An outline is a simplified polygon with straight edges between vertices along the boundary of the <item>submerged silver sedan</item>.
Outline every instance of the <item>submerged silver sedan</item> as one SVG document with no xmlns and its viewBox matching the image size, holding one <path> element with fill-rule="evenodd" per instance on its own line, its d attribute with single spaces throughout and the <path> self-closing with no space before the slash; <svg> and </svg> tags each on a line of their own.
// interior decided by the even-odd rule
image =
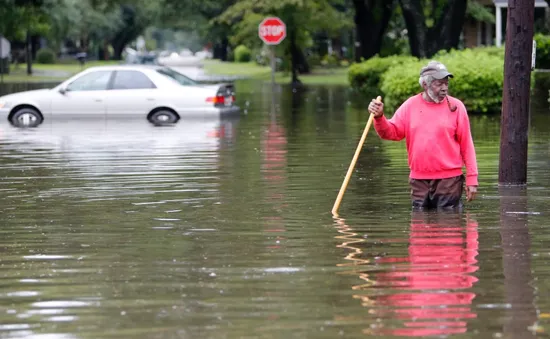
<svg viewBox="0 0 550 339">
<path fill-rule="evenodd" d="M 218 117 L 222 115 L 239 112 L 239 107 L 235 105 L 235 92 L 232 84 L 200 85 L 172 69 L 167 67 L 135 65 L 113 65 L 88 68 L 63 82 L 54 88 L 20 92 L 0 97 L 0 122 L 7 121 L 18 127 L 37 127 L 46 120 L 77 118 L 116 118 L 128 119 L 143 118 L 156 125 L 174 124 L 187 117 Z"/>
</svg>

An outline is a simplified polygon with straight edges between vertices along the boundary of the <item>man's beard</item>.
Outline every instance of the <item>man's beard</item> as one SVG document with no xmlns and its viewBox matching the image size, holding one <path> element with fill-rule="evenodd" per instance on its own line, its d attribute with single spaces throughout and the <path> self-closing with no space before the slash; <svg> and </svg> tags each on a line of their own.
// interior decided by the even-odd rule
<svg viewBox="0 0 550 339">
<path fill-rule="evenodd" d="M 428 89 L 427 92 L 428 96 L 436 103 L 440 103 L 442 101 L 440 100 L 439 100 L 438 96 L 436 96 L 434 92 L 430 89 Z"/>
</svg>

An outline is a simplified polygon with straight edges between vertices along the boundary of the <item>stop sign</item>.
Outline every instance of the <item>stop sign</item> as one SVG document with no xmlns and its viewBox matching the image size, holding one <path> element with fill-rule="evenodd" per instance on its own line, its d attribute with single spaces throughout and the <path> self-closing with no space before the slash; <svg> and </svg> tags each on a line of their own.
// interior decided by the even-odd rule
<svg viewBox="0 0 550 339">
<path fill-rule="evenodd" d="M 277 17 L 266 17 L 259 25 L 259 36 L 263 42 L 269 45 L 277 45 L 283 41 L 286 36 L 286 26 L 282 20 Z"/>
</svg>

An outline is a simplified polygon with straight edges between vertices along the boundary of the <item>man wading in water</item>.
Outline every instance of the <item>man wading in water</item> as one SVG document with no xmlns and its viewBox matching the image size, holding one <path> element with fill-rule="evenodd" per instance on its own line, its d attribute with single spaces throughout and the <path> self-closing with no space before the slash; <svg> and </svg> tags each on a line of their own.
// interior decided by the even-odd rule
<svg viewBox="0 0 550 339">
<path fill-rule="evenodd" d="M 424 91 L 407 99 L 397 110 L 391 119 L 386 119 L 383 110 L 384 104 L 373 99 L 369 106 L 369 112 L 374 115 L 374 127 L 381 139 L 399 141 L 405 138 L 408 155 L 412 205 L 415 210 L 437 209 L 442 210 L 463 210 L 462 195 L 465 180 L 467 201 L 474 200 L 477 191 L 478 174 L 475 149 L 471 134 L 469 120 L 465 106 L 460 100 L 448 95 L 448 82 L 453 76 L 442 63 L 432 61 L 420 70 L 419 82 Z M 464 164 L 466 168 L 466 176 L 461 172 Z"/>
</svg>

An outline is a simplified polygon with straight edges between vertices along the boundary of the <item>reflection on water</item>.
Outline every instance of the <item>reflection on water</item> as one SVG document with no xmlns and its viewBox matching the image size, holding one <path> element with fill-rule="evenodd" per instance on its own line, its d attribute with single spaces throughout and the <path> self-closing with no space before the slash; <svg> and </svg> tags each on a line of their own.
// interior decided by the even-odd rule
<svg viewBox="0 0 550 339">
<path fill-rule="evenodd" d="M 521 338 L 544 337 L 550 328 L 550 293 L 548 208 L 550 136 L 547 96 L 533 95 L 529 158 L 529 186 L 524 190 L 504 189 L 497 186 L 499 116 L 471 116 L 471 121 L 480 169 L 479 199 L 467 205 L 465 214 L 412 213 L 410 206 L 405 144 L 382 141 L 370 132 L 339 210 L 342 218 L 331 219 L 331 209 L 368 117 L 364 103 L 346 88 L 318 86 L 295 89 L 241 81 L 236 87 L 243 113 L 239 119 L 182 120 L 176 127 L 160 128 L 143 121 L 87 120 L 47 123 L 35 129 L 0 128 L 0 217 L 2 221 L 0 247 L 0 338 L 353 338 L 429 336 L 471 338 Z"/>
<path fill-rule="evenodd" d="M 270 248 L 279 248 L 284 236 L 278 234 L 285 233 L 284 219 L 281 213 L 285 206 L 286 202 L 285 194 L 287 177 L 287 153 L 286 149 L 287 141 L 284 128 L 275 116 L 274 108 L 272 105 L 272 109 L 263 128 L 262 139 L 262 176 L 265 183 L 265 199 L 272 203 L 272 213 L 263 216 L 266 231 L 276 234 L 274 244 L 267 246 Z"/>
<path fill-rule="evenodd" d="M 502 241 L 503 255 L 503 265 L 504 285 L 506 293 L 506 303 L 509 307 L 503 329 L 507 338 L 535 338 L 537 332 L 543 330 L 537 323 L 537 311 L 534 305 L 536 292 L 532 285 L 533 279 L 530 254 L 531 242 L 529 233 L 528 210 L 528 198 L 526 189 L 501 187 L 499 191 L 500 197 L 500 233 Z"/>
<path fill-rule="evenodd" d="M 99 122 L 77 120 L 55 123 L 35 129 L 21 129 L 5 126 L 0 132 L 1 153 L 5 161 L 3 167 L 5 172 L 12 172 L 10 180 L 21 180 L 26 176 L 17 169 L 34 170 L 62 171 L 66 186 L 45 188 L 36 193 L 43 199 L 61 195 L 98 200 L 133 198 L 137 195 L 148 195 L 153 192 L 180 192 L 189 191 L 214 192 L 216 188 L 207 174 L 216 171 L 218 164 L 218 151 L 223 141 L 230 138 L 238 120 L 204 119 L 206 120 L 189 120 L 172 127 L 159 128 L 140 120 Z M 202 183 L 186 183 L 181 181 L 180 175 L 201 172 Z"/>
<path fill-rule="evenodd" d="M 364 331 L 368 334 L 410 336 L 445 335 L 467 332 L 467 320 L 477 316 L 471 305 L 475 295 L 470 289 L 479 280 L 471 274 L 478 270 L 476 257 L 478 253 L 478 224 L 467 215 L 440 213 L 412 212 L 408 243 L 408 255 L 403 257 L 381 256 L 368 259 L 356 259 L 356 255 L 363 252 L 358 246 L 364 242 L 349 237 L 354 235 L 349 227 L 340 219 L 338 231 L 345 234 L 342 247 L 352 249 L 353 256 L 347 255 L 346 260 L 352 260 L 357 267 L 359 277 L 367 283 L 351 287 L 356 293 L 353 298 L 361 300 L 362 305 L 368 308 L 370 314 L 383 320 L 373 327 Z M 397 239 L 387 239 L 383 241 L 390 247 Z M 396 320 L 402 323 L 398 325 L 391 324 Z M 356 246 L 349 245 L 357 242 Z"/>
</svg>

